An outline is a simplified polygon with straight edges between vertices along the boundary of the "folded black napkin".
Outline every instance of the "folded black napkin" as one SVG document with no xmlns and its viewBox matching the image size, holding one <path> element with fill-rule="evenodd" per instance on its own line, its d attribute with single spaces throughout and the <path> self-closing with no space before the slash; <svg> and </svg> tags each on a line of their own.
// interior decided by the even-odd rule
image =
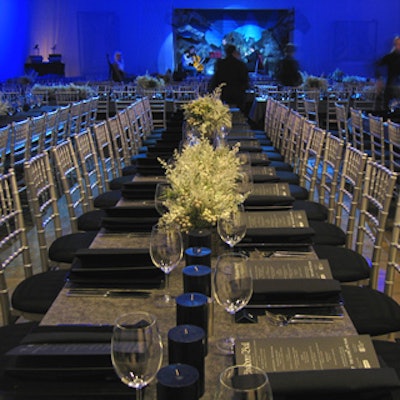
<svg viewBox="0 0 400 400">
<path fill-rule="evenodd" d="M 105 209 L 107 217 L 114 217 L 121 218 L 119 217 L 128 218 L 159 218 L 159 215 L 155 207 L 153 202 L 144 202 L 141 204 L 136 204 L 133 206 L 124 206 L 112 207 Z"/>
<path fill-rule="evenodd" d="M 71 267 L 69 274 L 69 281 L 75 285 L 94 287 L 131 288 L 158 288 L 162 286 L 164 282 L 164 273 L 153 265 L 148 250 L 144 249 L 82 249 L 77 252 Z"/>
<path fill-rule="evenodd" d="M 255 183 L 264 183 L 279 182 L 280 180 L 280 178 L 278 176 L 274 175 L 262 174 L 252 173 L 253 181 Z"/>
<path fill-rule="evenodd" d="M 249 303 L 251 305 L 266 305 L 285 304 L 302 305 L 306 304 L 310 305 L 317 304 L 339 304 L 341 300 L 340 294 L 341 290 L 339 281 L 331 279 L 255 279 L 253 282 L 253 295 Z"/>
<path fill-rule="evenodd" d="M 149 232 L 150 234 L 153 225 L 157 224 L 159 216 L 154 216 L 150 217 L 102 217 L 102 227 L 109 231 L 118 232 Z"/>
<path fill-rule="evenodd" d="M 135 199 L 154 199 L 157 182 L 130 182 L 124 184 L 122 188 L 122 195 L 124 198 Z"/>
<path fill-rule="evenodd" d="M 291 196 L 273 195 L 256 195 L 250 194 L 245 201 L 244 204 L 245 207 L 264 206 L 264 207 L 277 206 L 291 206 L 295 200 L 295 198 Z"/>
<path fill-rule="evenodd" d="M 112 326 L 93 326 L 69 325 L 67 326 L 41 326 L 25 337 L 20 344 L 9 351 L 4 357 L 5 361 L 0 375 L 1 399 L 89 399 L 132 398 L 132 390 L 122 383 L 116 375 L 111 362 L 111 342 Z"/>
<path fill-rule="evenodd" d="M 309 227 L 293 227 L 288 228 L 248 228 L 245 237 L 239 245 L 257 244 L 261 244 L 264 246 L 269 246 L 274 247 L 278 244 L 287 244 L 285 245 L 294 244 L 312 244 L 312 238 L 315 234 L 315 231 Z"/>
<path fill-rule="evenodd" d="M 371 369 L 354 369 L 334 370 L 312 371 L 305 371 L 270 373 L 267 373 L 274 396 L 292 396 L 297 399 L 320 395 L 321 399 L 334 393 L 343 395 L 352 393 L 354 395 L 364 392 L 378 391 L 394 389 L 400 387 L 400 381 L 394 369 L 388 368 L 375 368 Z M 249 387 L 256 378 L 251 375 L 249 376 L 239 376 L 232 378 L 236 387 Z"/>
</svg>

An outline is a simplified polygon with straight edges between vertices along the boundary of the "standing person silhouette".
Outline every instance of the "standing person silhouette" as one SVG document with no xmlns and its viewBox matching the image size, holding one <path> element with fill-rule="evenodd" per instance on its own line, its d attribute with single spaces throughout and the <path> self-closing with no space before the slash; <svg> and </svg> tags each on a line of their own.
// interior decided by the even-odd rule
<svg viewBox="0 0 400 400">
<path fill-rule="evenodd" d="M 223 59 L 219 59 L 216 63 L 213 77 L 210 84 L 211 89 L 215 89 L 218 86 L 223 83 L 225 84 L 222 89 L 221 100 L 230 105 L 239 107 L 242 110 L 244 110 L 245 94 L 249 84 L 248 71 L 245 63 L 240 60 L 240 55 L 235 46 L 233 45 L 227 45 L 225 49 L 226 57 Z"/>
<path fill-rule="evenodd" d="M 377 70 L 376 75 L 378 79 L 377 84 L 378 91 L 384 90 L 384 106 L 386 111 L 390 111 L 390 104 L 391 100 L 396 99 L 400 99 L 400 36 L 396 36 L 393 41 L 393 47 L 390 53 L 383 56 L 376 64 Z M 386 75 L 386 85 L 383 80 L 384 73 L 382 73 L 382 67 L 385 66 L 387 70 Z"/>
</svg>

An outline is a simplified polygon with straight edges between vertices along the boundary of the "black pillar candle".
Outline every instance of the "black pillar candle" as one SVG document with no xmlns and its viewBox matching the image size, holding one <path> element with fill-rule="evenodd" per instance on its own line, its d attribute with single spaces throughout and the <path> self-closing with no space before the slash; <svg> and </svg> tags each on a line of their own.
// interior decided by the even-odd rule
<svg viewBox="0 0 400 400">
<path fill-rule="evenodd" d="M 204 247 L 211 248 L 211 231 L 208 229 L 195 229 L 197 230 L 193 230 L 188 233 L 188 246 L 186 247 Z"/>
<path fill-rule="evenodd" d="M 183 270 L 183 285 L 185 293 L 194 292 L 201 293 L 211 298 L 211 268 L 207 266 L 201 265 L 187 265 Z"/>
<path fill-rule="evenodd" d="M 156 376 L 157 380 L 157 400 L 199 400 L 199 374 L 196 368 L 185 364 L 173 364 L 164 367 L 159 370 Z"/>
<path fill-rule="evenodd" d="M 189 247 L 189 248 L 185 250 L 185 257 L 186 265 L 203 265 L 211 267 L 211 250 L 210 248 L 202 247 Z"/>
<path fill-rule="evenodd" d="M 200 293 L 185 293 L 181 295 L 176 297 L 176 325 L 186 325 L 184 324 L 194 325 L 200 327 L 207 333 L 208 331 L 208 312 L 209 308 L 208 303 L 208 297 Z M 207 337 L 206 335 L 205 346 L 205 353 L 207 356 Z"/>
<path fill-rule="evenodd" d="M 203 329 L 197 326 L 191 325 L 179 325 L 169 330 L 168 335 L 168 356 L 170 364 L 174 364 L 179 363 L 191 365 L 197 369 L 199 373 L 199 398 L 204 394 L 205 386 L 205 372 L 204 368 L 205 348 L 205 333 Z"/>
</svg>

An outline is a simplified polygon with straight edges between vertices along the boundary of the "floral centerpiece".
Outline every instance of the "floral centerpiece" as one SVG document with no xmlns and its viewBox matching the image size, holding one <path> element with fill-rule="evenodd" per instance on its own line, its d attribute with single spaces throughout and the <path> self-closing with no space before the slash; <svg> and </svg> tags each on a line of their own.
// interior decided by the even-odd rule
<svg viewBox="0 0 400 400">
<path fill-rule="evenodd" d="M 232 126 L 232 116 L 229 107 L 222 102 L 220 98 L 223 84 L 215 89 L 213 93 L 202 96 L 188 103 L 183 106 L 184 112 L 184 116 L 189 127 L 195 130 L 205 137 L 212 139 L 216 132 L 220 132 L 224 128 L 230 129 Z"/>
<path fill-rule="evenodd" d="M 237 182 L 240 175 L 240 160 L 237 155 L 238 147 L 231 148 L 227 146 L 213 147 L 207 137 L 201 136 L 198 142 L 194 146 L 185 145 L 181 153 L 174 152 L 173 162 L 167 163 L 161 159 L 160 161 L 165 170 L 167 180 L 171 187 L 166 191 L 165 207 L 169 210 L 160 219 L 160 223 L 170 224 L 175 223 L 180 226 L 182 231 L 187 232 L 191 230 L 214 226 L 219 218 L 226 216 L 244 201 L 244 196 L 238 192 Z"/>
<path fill-rule="evenodd" d="M 316 89 L 324 91 L 328 89 L 328 83 L 326 79 L 322 77 L 312 76 L 314 75 L 308 75 L 304 81 L 304 88 L 310 90 Z"/>
<path fill-rule="evenodd" d="M 139 88 L 144 89 L 159 89 L 164 87 L 165 86 L 165 82 L 162 78 L 154 77 L 148 74 L 144 74 L 146 75 L 138 76 L 136 79 L 136 83 Z"/>
</svg>

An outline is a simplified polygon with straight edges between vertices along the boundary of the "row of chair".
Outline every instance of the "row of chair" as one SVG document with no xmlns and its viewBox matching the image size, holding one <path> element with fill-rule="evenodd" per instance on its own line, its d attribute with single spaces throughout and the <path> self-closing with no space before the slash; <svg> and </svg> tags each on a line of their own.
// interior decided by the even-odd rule
<svg viewBox="0 0 400 400">
<path fill-rule="evenodd" d="M 342 288 L 347 310 L 360 333 L 368 333 L 374 335 L 386 334 L 400 330 L 400 308 L 392 298 L 395 272 L 398 268 L 399 231 L 400 219 L 400 202 L 396 208 L 384 292 L 378 290 L 381 257 L 387 219 L 392 201 L 397 174 L 375 161 L 366 154 L 340 139 L 315 127 L 311 130 L 309 121 L 304 120 L 302 128 L 289 129 L 292 127 L 301 127 L 301 122 L 295 124 L 293 120 L 302 118 L 283 104 L 270 99 L 267 103 L 265 129 L 276 149 L 299 176 L 309 190 L 309 202 L 316 202 L 327 207 L 328 221 L 314 220 L 307 206 L 301 205 L 307 212 L 310 222 L 316 233 L 314 240 L 314 248 L 319 257 L 329 260 L 334 278 L 344 283 Z M 313 149 L 314 156 L 304 158 L 304 148 Z M 312 145 L 316 139 L 324 144 L 320 146 Z"/>
</svg>

